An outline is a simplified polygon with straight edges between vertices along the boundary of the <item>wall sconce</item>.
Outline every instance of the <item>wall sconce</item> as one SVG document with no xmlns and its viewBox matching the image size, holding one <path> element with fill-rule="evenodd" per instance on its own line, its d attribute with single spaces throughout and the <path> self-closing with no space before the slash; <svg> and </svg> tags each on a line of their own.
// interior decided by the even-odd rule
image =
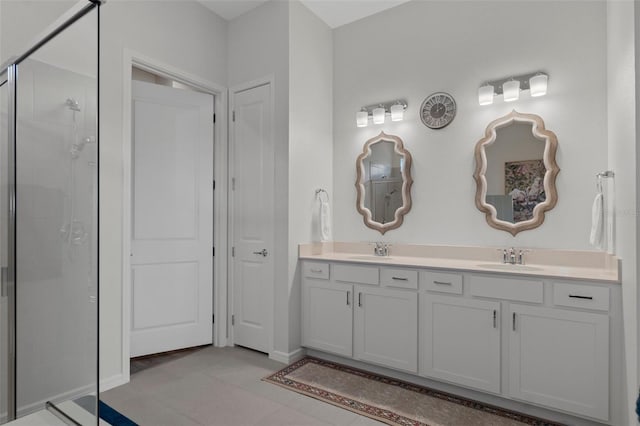
<svg viewBox="0 0 640 426">
<path fill-rule="evenodd" d="M 478 93 L 478 101 L 480 105 L 491 105 L 495 96 L 503 95 L 503 99 L 506 103 L 518 100 L 521 91 L 529 90 L 532 97 L 544 96 L 547 92 L 548 75 L 540 72 L 526 74 L 488 82 L 479 88 Z"/>
<path fill-rule="evenodd" d="M 365 127 L 368 125 L 370 117 L 373 124 L 384 124 L 387 115 L 391 116 L 391 121 L 402 121 L 404 118 L 404 113 L 407 107 L 407 102 L 403 100 L 394 101 L 362 107 L 360 111 L 356 115 L 356 123 L 357 127 Z"/>
</svg>

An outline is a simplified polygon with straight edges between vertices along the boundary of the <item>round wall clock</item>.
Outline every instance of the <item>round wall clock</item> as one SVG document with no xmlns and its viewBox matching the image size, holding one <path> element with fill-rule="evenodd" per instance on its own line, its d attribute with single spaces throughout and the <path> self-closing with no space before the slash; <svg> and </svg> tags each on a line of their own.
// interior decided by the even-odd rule
<svg viewBox="0 0 640 426">
<path fill-rule="evenodd" d="M 440 129 L 445 127 L 452 122 L 456 114 L 456 104 L 454 98 L 447 93 L 441 92 L 430 94 L 423 102 L 420 109 L 420 116 L 423 123 L 428 127 L 432 129 Z"/>
</svg>

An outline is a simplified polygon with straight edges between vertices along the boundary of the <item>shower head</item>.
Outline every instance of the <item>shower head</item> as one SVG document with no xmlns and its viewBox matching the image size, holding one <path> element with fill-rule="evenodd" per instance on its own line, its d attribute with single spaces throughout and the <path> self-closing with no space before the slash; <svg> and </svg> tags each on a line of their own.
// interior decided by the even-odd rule
<svg viewBox="0 0 640 426">
<path fill-rule="evenodd" d="M 67 98 L 66 102 L 65 103 L 66 105 L 70 110 L 79 112 L 80 111 L 79 102 L 73 98 Z"/>
</svg>

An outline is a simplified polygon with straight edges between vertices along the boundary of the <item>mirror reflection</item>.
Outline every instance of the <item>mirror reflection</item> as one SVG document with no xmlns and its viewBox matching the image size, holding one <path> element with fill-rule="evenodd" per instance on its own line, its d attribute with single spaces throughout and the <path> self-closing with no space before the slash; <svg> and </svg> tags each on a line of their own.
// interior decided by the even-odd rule
<svg viewBox="0 0 640 426">
<path fill-rule="evenodd" d="M 370 146 L 371 154 L 363 160 L 365 176 L 364 182 L 365 190 L 364 206 L 371 211 L 373 221 L 384 224 L 394 220 L 396 210 L 402 206 L 402 171 L 404 167 L 404 158 L 395 152 L 395 146 L 393 142 L 382 140 Z"/>
<path fill-rule="evenodd" d="M 410 175 L 411 156 L 404 148 L 401 139 L 395 136 L 387 135 L 382 132 L 378 136 L 369 140 L 364 146 L 363 153 L 359 156 L 356 164 L 358 176 L 356 186 L 358 193 L 357 209 L 363 215 L 365 224 L 369 227 L 377 230 L 384 234 L 387 230 L 399 227 L 403 220 L 403 215 L 407 213 L 412 205 L 409 192 L 412 181 Z"/>
<path fill-rule="evenodd" d="M 533 219 L 533 212 L 535 207 L 546 200 L 546 195 L 543 184 L 546 171 L 543 158 L 545 142 L 533 136 L 531 123 L 514 122 L 509 125 L 497 130 L 495 141 L 486 147 L 487 168 L 485 176 L 487 181 L 487 189 L 486 202 L 494 206 L 497 213 L 497 219 L 511 223 L 515 223 Z"/>
<path fill-rule="evenodd" d="M 555 157 L 558 143 L 556 135 L 545 127 L 544 121 L 538 115 L 521 113 L 514 111 L 493 121 L 487 126 L 484 137 L 477 143 L 475 148 L 476 170 L 474 175 L 477 185 L 475 202 L 478 209 L 485 213 L 487 223 L 494 228 L 506 231 L 515 236 L 519 232 L 535 228 L 543 224 L 545 212 L 554 207 L 558 198 L 555 182 L 559 169 Z"/>
</svg>

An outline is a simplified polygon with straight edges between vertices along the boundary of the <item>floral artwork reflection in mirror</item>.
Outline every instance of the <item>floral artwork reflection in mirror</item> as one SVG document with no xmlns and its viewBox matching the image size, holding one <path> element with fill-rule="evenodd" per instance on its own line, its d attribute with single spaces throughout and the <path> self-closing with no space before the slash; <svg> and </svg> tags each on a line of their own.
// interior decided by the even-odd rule
<svg viewBox="0 0 640 426">
<path fill-rule="evenodd" d="M 538 203 L 544 202 L 546 198 L 543 183 L 546 170 L 543 159 L 535 159 L 537 160 L 505 162 L 504 174 L 505 176 L 505 194 L 510 195 L 512 200 L 513 222 L 515 223 L 533 219 L 533 210 Z"/>
<path fill-rule="evenodd" d="M 557 147 L 557 138 L 554 133 L 546 129 L 542 118 L 534 114 L 524 114 L 513 112 L 490 123 L 485 132 L 485 136 L 476 144 L 475 156 L 476 160 L 476 171 L 474 175 L 477 184 L 476 205 L 486 215 L 486 219 L 490 226 L 509 232 L 514 236 L 521 231 L 538 227 L 543 223 L 545 212 L 553 208 L 558 200 L 555 182 L 559 170 L 555 158 Z"/>
<path fill-rule="evenodd" d="M 356 161 L 357 177 L 356 185 L 357 195 L 357 211 L 363 215 L 365 225 L 382 233 L 400 226 L 403 221 L 403 217 L 411 208 L 410 190 L 412 183 L 410 171 L 411 165 L 411 155 L 404 147 L 402 140 L 398 137 L 381 132 L 378 136 L 368 140 L 364 146 L 363 152 Z"/>
</svg>

